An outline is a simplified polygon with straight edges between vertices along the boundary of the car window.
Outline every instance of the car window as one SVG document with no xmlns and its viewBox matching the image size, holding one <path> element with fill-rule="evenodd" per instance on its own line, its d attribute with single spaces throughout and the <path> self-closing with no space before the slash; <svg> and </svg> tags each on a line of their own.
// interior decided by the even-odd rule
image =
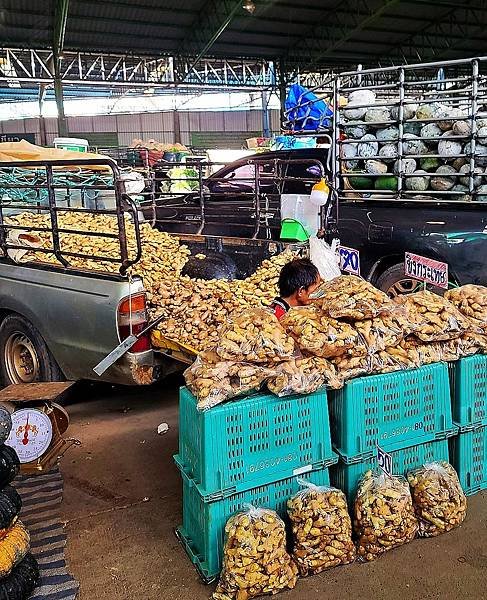
<svg viewBox="0 0 487 600">
<path fill-rule="evenodd" d="M 255 168 L 253 164 L 244 164 L 234 169 L 225 175 L 224 178 L 228 180 L 241 181 L 246 184 L 253 184 L 255 176 Z"/>
</svg>

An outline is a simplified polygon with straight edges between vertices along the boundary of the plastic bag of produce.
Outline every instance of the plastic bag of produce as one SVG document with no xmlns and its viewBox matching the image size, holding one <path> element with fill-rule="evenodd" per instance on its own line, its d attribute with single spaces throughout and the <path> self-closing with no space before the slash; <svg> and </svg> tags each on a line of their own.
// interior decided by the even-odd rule
<svg viewBox="0 0 487 600">
<path fill-rule="evenodd" d="M 369 353 L 383 350 L 387 347 L 397 345 L 411 330 L 407 317 L 406 311 L 396 309 L 392 309 L 379 315 L 372 319 L 366 319 L 355 321 L 354 326 L 359 333 Z"/>
<path fill-rule="evenodd" d="M 487 354 L 487 331 L 478 330 L 480 331 L 467 332 L 463 334 L 460 338 L 460 340 L 463 345 L 462 350 L 466 356 L 466 351 L 471 348 L 477 348 L 478 353 Z M 474 354 L 473 350 L 470 354 Z"/>
<path fill-rule="evenodd" d="M 321 311 L 316 305 L 292 308 L 281 320 L 280 324 L 295 340 L 300 349 L 316 356 L 327 358 L 340 355 L 352 348 L 360 346 L 361 340 L 357 331 L 348 323 L 331 318 Z M 363 353 L 366 353 L 362 343 Z"/>
<path fill-rule="evenodd" d="M 473 323 L 487 332 L 487 287 L 473 284 L 466 285 L 452 289 L 446 292 L 444 297 L 458 308 L 460 312 L 471 319 Z"/>
<path fill-rule="evenodd" d="M 407 481 L 401 477 L 389 476 L 380 471 L 367 471 L 359 482 L 354 508 L 354 530 L 358 540 L 358 555 L 360 560 L 367 561 L 373 560 L 385 552 L 413 540 L 417 534 L 418 524 L 413 510 L 411 494 Z"/>
<path fill-rule="evenodd" d="M 421 366 L 420 360 L 418 352 L 411 348 L 407 350 L 399 345 L 387 347 L 383 350 L 379 350 L 370 356 L 370 373 L 388 373 L 397 371 L 417 368 Z"/>
<path fill-rule="evenodd" d="M 403 136 L 403 151 L 405 155 L 422 155 L 427 153 L 428 149 L 424 142 L 418 138 L 415 134 L 411 133 L 405 133 Z"/>
<path fill-rule="evenodd" d="M 472 323 L 450 302 L 445 298 L 426 290 L 396 297 L 394 301 L 406 309 L 409 322 L 417 338 L 423 341 L 429 342 L 453 339 L 461 336 L 461 334 L 472 329 Z"/>
<path fill-rule="evenodd" d="M 377 123 L 379 127 L 384 127 L 384 122 L 391 121 L 391 115 L 390 111 L 388 107 L 373 107 L 366 110 L 364 117 L 364 121 L 372 126 Z"/>
<path fill-rule="evenodd" d="M 276 375 L 276 370 L 265 366 L 241 362 L 223 361 L 212 351 L 207 351 L 199 354 L 195 361 L 184 373 L 186 384 L 189 389 L 197 399 L 197 409 L 201 411 L 207 410 L 229 399 L 244 395 L 259 389 L 268 378 Z"/>
<path fill-rule="evenodd" d="M 329 360 L 336 368 L 338 376 L 344 381 L 368 374 L 371 372 L 371 359 L 370 355 L 363 355 L 345 354 L 341 356 L 332 358 Z"/>
<path fill-rule="evenodd" d="M 356 553 L 354 544 L 352 540 L 352 531 L 351 520 L 348 512 L 346 498 L 343 492 L 335 488 L 315 485 L 305 480 L 297 480 L 305 488 L 287 501 L 288 514 L 292 525 L 293 541 L 293 557 L 297 564 L 301 576 L 319 573 L 326 569 L 340 565 L 350 563 L 355 560 Z"/>
<path fill-rule="evenodd" d="M 332 363 L 325 359 L 317 357 L 304 357 L 289 360 L 281 363 L 275 367 L 276 374 L 267 380 L 267 388 L 273 393 L 281 397 L 296 394 L 311 394 L 322 387 L 326 387 L 332 389 L 340 389 L 343 385 L 343 380 Z"/>
<path fill-rule="evenodd" d="M 351 121 L 361 119 L 366 113 L 368 106 L 375 103 L 375 93 L 371 90 L 357 90 L 350 93 L 347 106 L 343 111 L 344 117 Z"/>
<path fill-rule="evenodd" d="M 412 360 L 418 360 L 420 366 L 422 366 L 442 361 L 442 355 L 441 348 L 438 342 L 434 343 L 422 342 L 413 336 L 409 336 L 401 342 L 398 346 L 408 353 Z"/>
<path fill-rule="evenodd" d="M 245 505 L 245 510 L 230 517 L 225 526 L 225 542 L 223 558 L 223 566 L 219 582 L 213 596 L 213 600 L 245 600 L 268 594 L 274 594 L 286 589 L 292 589 L 296 586 L 298 569 L 286 550 L 286 535 L 284 523 L 277 514 L 272 510 Z"/>
<path fill-rule="evenodd" d="M 376 138 L 373 134 L 367 133 L 361 139 L 357 144 L 358 148 L 357 153 L 358 157 L 367 158 L 378 155 L 379 148 L 378 143 Z"/>
<path fill-rule="evenodd" d="M 487 335 L 476 332 L 465 332 L 459 337 L 452 340 L 437 342 L 442 361 L 453 361 L 480 353 L 485 353 L 487 346 Z"/>
<path fill-rule="evenodd" d="M 325 313 L 336 319 L 344 318 L 355 321 L 372 318 L 383 313 L 394 309 L 394 305 L 387 295 L 360 277 L 343 275 L 331 281 L 322 284 L 316 294 L 315 304 Z"/>
<path fill-rule="evenodd" d="M 225 360 L 252 362 L 258 363 L 279 362 L 292 356 L 295 349 L 294 339 L 288 336 L 273 313 L 269 310 L 258 308 L 254 309 L 247 309 L 238 314 L 234 314 L 230 323 L 217 342 L 216 351 L 219 356 Z"/>
<path fill-rule="evenodd" d="M 410 472 L 407 477 L 411 490 L 413 505 L 419 526 L 419 535 L 423 537 L 433 537 L 449 531 L 460 525 L 465 519 L 467 507 L 467 501 L 455 470 L 448 462 L 440 461 L 425 464 L 421 467 Z"/>
</svg>

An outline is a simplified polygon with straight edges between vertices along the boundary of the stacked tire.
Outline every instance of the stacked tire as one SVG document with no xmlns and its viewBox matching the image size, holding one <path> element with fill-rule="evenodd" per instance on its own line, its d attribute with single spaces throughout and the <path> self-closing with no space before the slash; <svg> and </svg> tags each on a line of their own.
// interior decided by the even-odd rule
<svg viewBox="0 0 487 600">
<path fill-rule="evenodd" d="M 4 444 L 10 432 L 12 424 L 9 412 L 0 406 L 0 600 L 26 600 L 38 584 L 40 578 L 38 565 L 36 560 L 30 552 L 30 534 L 18 517 L 22 506 L 22 502 L 19 494 L 10 484 L 20 471 L 20 461 L 14 449 Z"/>
</svg>

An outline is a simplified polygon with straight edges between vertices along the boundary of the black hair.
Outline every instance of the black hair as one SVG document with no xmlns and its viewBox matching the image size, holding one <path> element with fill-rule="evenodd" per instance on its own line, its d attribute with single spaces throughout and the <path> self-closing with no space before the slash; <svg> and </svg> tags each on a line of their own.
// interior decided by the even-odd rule
<svg viewBox="0 0 487 600">
<path fill-rule="evenodd" d="M 286 264 L 282 269 L 278 281 L 279 290 L 281 298 L 287 298 L 302 288 L 307 289 L 318 280 L 319 276 L 318 270 L 312 262 L 308 259 L 294 259 Z"/>
</svg>

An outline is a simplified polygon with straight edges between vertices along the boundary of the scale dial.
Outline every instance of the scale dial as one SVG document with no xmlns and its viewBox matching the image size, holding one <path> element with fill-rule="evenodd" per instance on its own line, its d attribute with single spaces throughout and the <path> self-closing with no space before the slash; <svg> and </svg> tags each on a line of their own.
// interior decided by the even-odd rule
<svg viewBox="0 0 487 600">
<path fill-rule="evenodd" d="M 28 463 L 38 459 L 47 451 L 52 439 L 52 424 L 49 416 L 40 410 L 29 408 L 14 411 L 11 416 L 12 420 L 12 428 L 8 438 L 5 443 L 15 449 L 19 457 L 20 463 Z"/>
</svg>

